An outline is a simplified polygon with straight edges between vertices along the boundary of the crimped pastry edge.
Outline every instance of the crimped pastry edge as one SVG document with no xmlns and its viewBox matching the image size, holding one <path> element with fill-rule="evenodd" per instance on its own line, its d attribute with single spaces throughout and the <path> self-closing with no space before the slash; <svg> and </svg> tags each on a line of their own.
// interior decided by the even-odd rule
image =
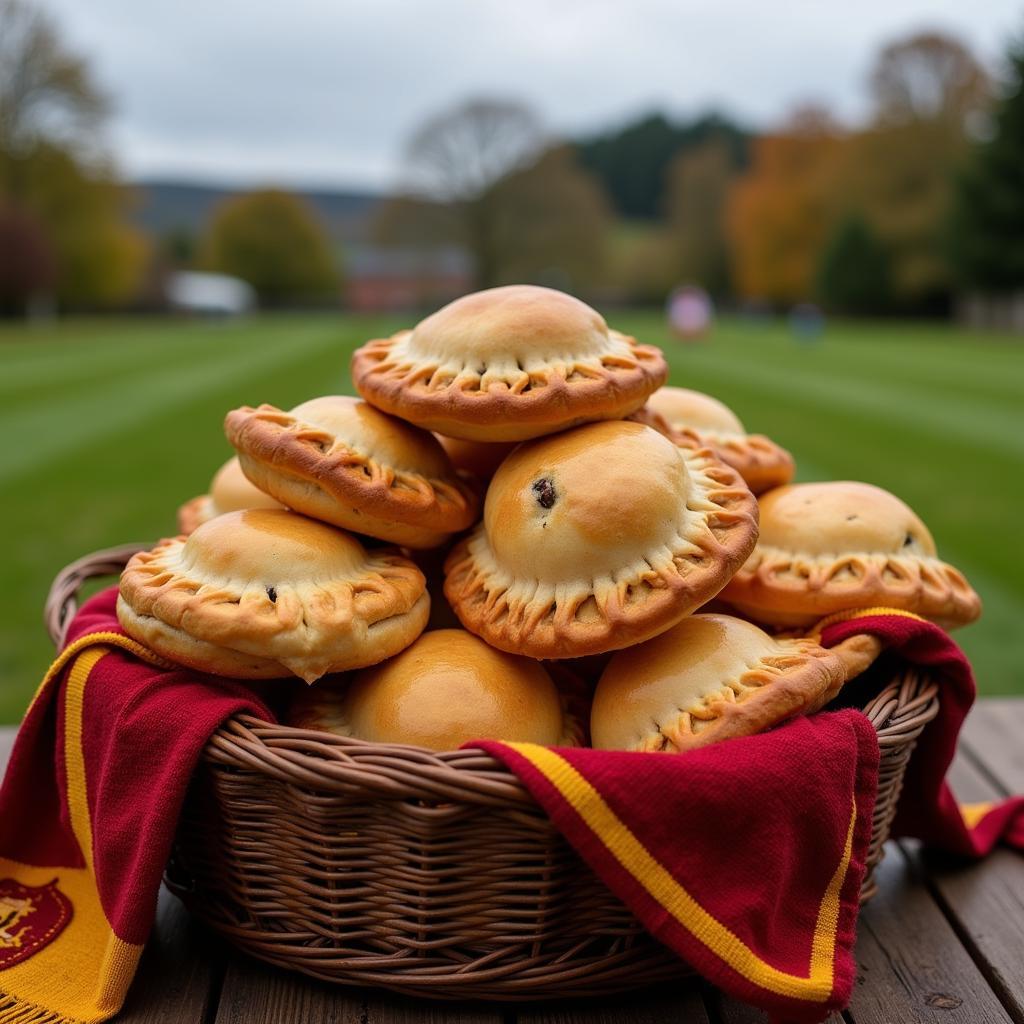
<svg viewBox="0 0 1024 1024">
<path fill-rule="evenodd" d="M 393 336 L 368 342 L 354 353 L 351 366 L 353 382 L 362 396 L 377 408 L 450 437 L 482 441 L 516 441 L 529 439 L 592 421 L 623 418 L 636 411 L 667 378 L 669 369 L 660 350 L 614 331 L 609 332 L 609 351 L 577 358 L 565 352 L 553 366 L 529 372 L 520 365 L 514 377 L 506 371 L 496 375 L 485 365 L 470 366 L 464 359 L 461 366 L 446 372 L 438 359 L 420 360 L 396 358 L 395 351 L 413 333 L 405 330 Z"/>
<path fill-rule="evenodd" d="M 806 627 L 835 612 L 862 607 L 886 606 L 917 613 L 947 627 L 967 624 L 980 616 L 981 600 L 960 571 L 937 558 L 889 553 L 857 552 L 820 556 L 758 544 L 750 558 L 724 589 L 721 596 L 753 620 L 777 626 Z"/>
<path fill-rule="evenodd" d="M 177 513 L 177 519 L 178 531 L 180 535 L 188 535 L 201 525 L 213 517 L 212 508 L 212 500 L 210 494 L 203 494 L 197 496 L 180 506 Z"/>
<path fill-rule="evenodd" d="M 453 468 L 450 479 L 435 478 L 382 463 L 335 437 L 330 431 L 303 422 L 290 413 L 265 403 L 258 407 L 244 406 L 226 414 L 225 433 L 238 454 L 245 474 L 250 480 L 286 506 L 357 532 L 406 545 L 429 547 L 441 542 L 446 535 L 469 528 L 479 511 L 479 499 L 474 487 Z"/>
<path fill-rule="evenodd" d="M 833 699 L 847 680 L 847 668 L 840 654 L 822 647 L 810 638 L 774 640 L 780 652 L 765 656 L 733 679 L 723 681 L 720 689 L 705 695 L 697 705 L 679 709 L 678 716 L 662 722 L 652 722 L 654 728 L 627 749 L 648 752 L 680 752 L 737 737 L 759 733 L 796 715 L 813 713 Z"/>
<path fill-rule="evenodd" d="M 790 483 L 795 473 L 795 460 L 790 452 L 764 434 L 723 434 L 689 427 L 683 428 L 673 426 L 658 412 L 646 406 L 628 418 L 657 430 L 680 447 L 710 447 L 721 460 L 739 472 L 754 495 L 759 495 L 771 489 Z"/>
<path fill-rule="evenodd" d="M 329 672 L 372 665 L 402 650 L 425 629 L 430 605 L 424 577 L 416 566 L 396 553 L 383 550 L 367 551 L 364 576 L 307 585 L 312 597 L 304 600 L 296 585 L 275 585 L 273 600 L 260 582 L 240 588 L 229 582 L 192 581 L 176 570 L 175 561 L 188 538 L 181 536 L 160 541 L 154 548 L 134 555 L 121 574 L 120 597 L 133 614 L 121 622 L 128 633 L 147 617 L 200 642 L 278 663 L 310 682 Z M 136 638 L 150 646 L 154 636 L 157 652 L 178 661 L 172 648 L 160 648 L 164 633 L 173 640 L 173 632 L 151 629 Z M 219 669 L 194 663 L 195 667 L 216 673 Z"/>
<path fill-rule="evenodd" d="M 529 601 L 510 608 L 509 585 L 492 579 L 479 560 L 494 562 L 483 524 L 454 547 L 445 564 L 445 595 L 463 626 L 500 650 L 551 660 L 598 654 L 639 643 L 667 629 L 715 596 L 749 555 L 757 539 L 757 501 L 735 471 L 720 461 L 709 448 L 681 449 L 691 480 L 714 509 L 706 512 L 700 538 L 683 538 L 669 565 L 638 575 L 609 580 L 602 601 L 592 584 L 589 598 L 559 603 L 555 588 L 530 580 L 525 589 L 535 597 L 542 590 L 546 596 L 529 611 Z M 598 616 L 582 621 L 578 614 L 591 600 Z"/>
</svg>

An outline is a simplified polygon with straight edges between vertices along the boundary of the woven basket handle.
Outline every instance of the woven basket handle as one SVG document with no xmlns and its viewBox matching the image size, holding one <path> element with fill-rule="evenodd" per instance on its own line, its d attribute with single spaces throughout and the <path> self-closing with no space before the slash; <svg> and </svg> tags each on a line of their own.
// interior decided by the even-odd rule
<svg viewBox="0 0 1024 1024">
<path fill-rule="evenodd" d="M 134 543 L 99 551 L 79 559 L 62 570 L 53 581 L 44 609 L 44 619 L 49 635 L 58 649 L 63 646 L 68 627 L 78 607 L 78 597 L 81 587 L 90 579 L 119 574 L 133 554 L 152 546 L 147 544 Z"/>
</svg>

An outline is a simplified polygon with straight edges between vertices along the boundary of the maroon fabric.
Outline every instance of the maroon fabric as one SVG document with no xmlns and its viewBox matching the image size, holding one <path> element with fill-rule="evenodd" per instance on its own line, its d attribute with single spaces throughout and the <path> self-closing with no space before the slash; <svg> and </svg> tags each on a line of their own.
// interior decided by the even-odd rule
<svg viewBox="0 0 1024 1024">
<path fill-rule="evenodd" d="M 831 990 L 820 1000 L 797 999 L 768 990 L 745 976 L 679 922 L 645 887 L 642 863 L 623 863 L 613 851 L 614 837 L 595 834 L 547 776 L 511 745 L 476 741 L 513 770 L 585 861 L 652 934 L 712 982 L 730 994 L 776 1014 L 778 1020 L 817 1021 L 848 1004 L 855 973 L 853 954 L 857 914 L 877 785 L 878 747 L 875 730 L 860 712 L 847 710 L 796 719 L 771 732 L 727 741 L 674 756 L 585 749 L 562 749 L 558 751 L 598 793 L 649 853 L 700 906 L 769 965 L 801 979 L 809 975 L 812 943 L 823 897 L 841 861 L 854 807 L 856 811 L 851 859 L 841 888 Z"/>
<path fill-rule="evenodd" d="M 242 712 L 273 720 L 268 708 L 245 684 L 184 669 L 164 670 L 142 662 L 122 650 L 112 649 L 93 669 L 84 691 L 83 746 L 93 839 L 94 870 L 104 912 L 115 933 L 125 942 L 143 944 L 152 926 L 159 886 L 189 779 L 209 736 L 228 718 Z M 58 719 L 65 672 L 38 699 L 20 732 L 0 795 L 0 854 L 35 864 L 83 866 L 70 826 L 63 797 L 64 762 L 57 752 L 56 737 L 63 735 Z M 93 632 L 122 632 L 115 615 L 117 588 L 111 588 L 88 600 L 72 623 L 68 643 Z"/>
<path fill-rule="evenodd" d="M 1024 796 L 996 803 L 986 816 L 973 827 L 967 825 L 945 777 L 954 756 L 960 729 L 977 693 L 970 663 L 955 642 L 938 625 L 901 615 L 873 615 L 828 625 L 822 634 L 822 643 L 828 648 L 855 634 L 872 634 L 885 643 L 889 664 L 915 665 L 927 670 L 940 684 L 939 714 L 924 730 L 909 763 L 892 831 L 894 836 L 910 836 L 946 850 L 969 857 L 984 856 L 999 840 L 1024 851 Z"/>
<path fill-rule="evenodd" d="M 85 862 L 71 829 L 66 799 L 66 777 L 63 771 L 64 703 L 56 699 L 56 688 L 52 686 L 38 696 L 28 710 L 18 731 L 0 791 L 0 855 L 23 863 L 47 867 L 82 868 Z"/>
</svg>

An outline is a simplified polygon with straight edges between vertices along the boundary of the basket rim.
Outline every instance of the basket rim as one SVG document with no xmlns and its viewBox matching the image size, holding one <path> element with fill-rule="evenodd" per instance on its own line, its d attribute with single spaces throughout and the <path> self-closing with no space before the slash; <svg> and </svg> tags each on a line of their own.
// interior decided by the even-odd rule
<svg viewBox="0 0 1024 1024">
<path fill-rule="evenodd" d="M 230 717 L 212 734 L 203 751 L 203 760 L 230 768 L 251 768 L 307 788 L 331 793 L 360 791 L 380 798 L 467 801 L 473 803 L 503 804 L 511 801 L 528 807 L 536 802 L 503 762 L 477 746 L 450 751 L 435 751 L 411 745 L 376 742 L 290 726 L 244 713 Z M 861 709 L 872 724 L 882 749 L 913 740 L 937 712 L 938 683 L 914 669 L 908 669 L 894 678 Z M 134 553 L 146 546 L 135 543 L 103 550 L 80 558 L 60 572 L 54 580 L 46 604 L 46 624 L 55 644 L 60 644 L 77 607 L 78 591 L 87 580 L 117 573 Z"/>
<path fill-rule="evenodd" d="M 361 791 L 395 799 L 458 799 L 478 803 L 514 801 L 528 805 L 535 802 L 503 762 L 476 746 L 450 751 L 435 751 L 411 745 L 378 743 L 321 731 L 301 729 L 242 714 L 227 720 L 212 736 L 204 751 L 205 761 L 232 768 L 260 770 L 285 781 L 327 793 Z M 861 710 L 874 727 L 881 748 L 904 744 L 915 738 L 938 711 L 938 684 L 913 669 L 897 675 Z"/>
</svg>

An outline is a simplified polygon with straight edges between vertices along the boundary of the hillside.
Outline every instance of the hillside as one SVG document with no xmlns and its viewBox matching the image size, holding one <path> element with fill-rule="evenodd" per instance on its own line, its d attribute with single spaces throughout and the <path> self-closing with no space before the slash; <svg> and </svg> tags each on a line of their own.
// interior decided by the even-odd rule
<svg viewBox="0 0 1024 1024">
<path fill-rule="evenodd" d="M 136 182 L 132 186 L 137 197 L 131 212 L 133 222 L 156 238 L 179 232 L 194 236 L 200 235 L 211 213 L 219 203 L 243 190 L 196 184 L 153 180 Z M 315 210 L 332 240 L 336 242 L 349 243 L 365 241 L 371 216 L 383 197 L 379 194 L 357 191 L 295 190 L 297 194 Z"/>
</svg>

